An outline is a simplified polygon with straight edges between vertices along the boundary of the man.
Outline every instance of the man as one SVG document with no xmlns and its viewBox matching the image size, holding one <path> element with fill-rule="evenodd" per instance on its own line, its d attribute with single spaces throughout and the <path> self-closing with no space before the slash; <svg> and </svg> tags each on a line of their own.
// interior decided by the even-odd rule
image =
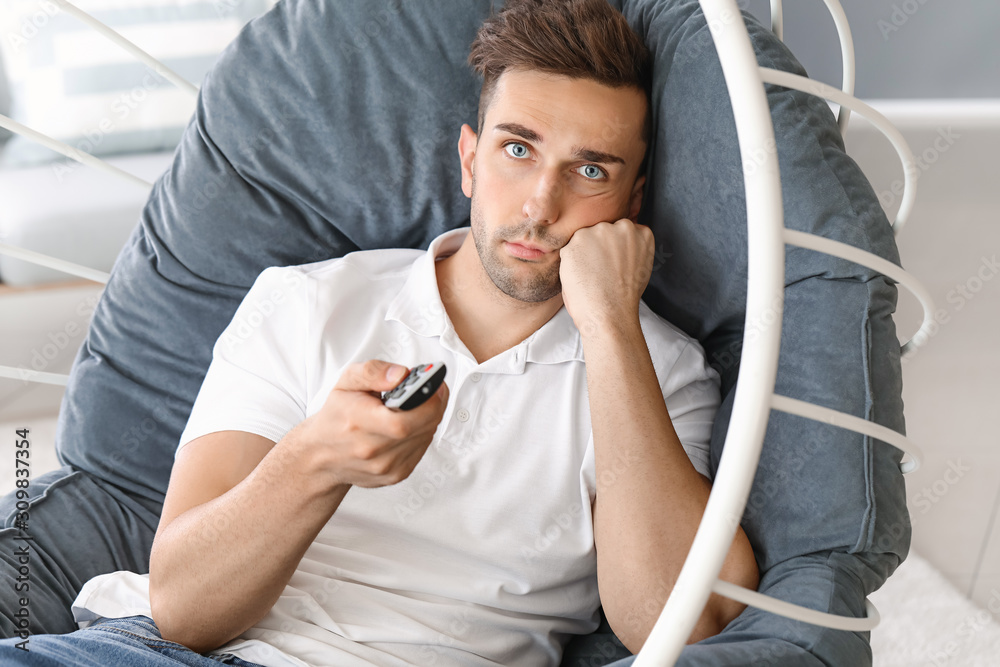
<svg viewBox="0 0 1000 667">
<path fill-rule="evenodd" d="M 0 643 L 4 665 L 49 654 L 68 664 L 182 664 L 345 665 L 557 665 L 566 640 L 595 629 L 599 604 L 627 649 L 638 653 L 656 620 L 688 552 L 710 492 L 707 445 L 718 398 L 718 380 L 695 341 L 655 315 L 639 300 L 652 271 L 654 242 L 650 229 L 637 223 L 645 180 L 641 170 L 650 135 L 648 54 L 622 16 L 603 1 L 547 2 L 512 2 L 485 23 L 473 45 L 469 61 L 484 77 L 477 133 L 464 124 L 458 142 L 463 191 L 471 198 L 471 226 L 441 234 L 427 250 L 373 250 L 300 266 L 270 268 L 261 273 L 222 336 L 180 442 L 146 576 L 115 572 L 89 580 L 73 605 L 77 620 L 90 626 L 75 633 L 32 637 L 32 653 L 18 656 L 11 639 Z M 377 396 L 399 383 L 408 366 L 440 360 L 448 365 L 448 379 L 435 396 L 414 411 L 393 412 Z M 756 589 L 757 567 L 746 537 L 739 528 L 721 577 Z M 692 643 L 720 632 L 745 606 L 713 594 L 691 637 Z"/>
</svg>

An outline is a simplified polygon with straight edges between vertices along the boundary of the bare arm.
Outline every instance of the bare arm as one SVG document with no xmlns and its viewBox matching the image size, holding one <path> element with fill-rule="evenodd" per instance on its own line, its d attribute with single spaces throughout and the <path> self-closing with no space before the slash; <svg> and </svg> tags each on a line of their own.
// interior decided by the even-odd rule
<svg viewBox="0 0 1000 667">
<path fill-rule="evenodd" d="M 614 223 L 602 222 L 578 230 L 560 252 L 564 304 L 580 330 L 583 343 L 594 441 L 597 488 L 593 511 L 599 590 L 609 623 L 628 650 L 638 653 L 654 625 L 678 577 L 706 507 L 711 488 L 710 481 L 694 469 L 673 428 L 639 321 L 639 300 L 652 272 L 653 240 L 651 229 L 623 218 Z M 739 526 L 719 576 L 723 579 L 756 590 L 758 573 L 752 547 Z M 717 634 L 746 606 L 712 593 L 688 643 Z"/>
<path fill-rule="evenodd" d="M 261 436 L 238 431 L 217 432 L 196 439 L 179 452 L 151 554 L 150 567 L 150 598 L 153 617 L 164 638 L 184 644 L 199 653 L 215 648 L 245 631 L 265 615 L 280 595 L 309 545 L 337 508 L 350 486 L 323 484 L 312 472 L 316 467 L 306 460 L 309 452 L 295 445 L 302 430 L 294 429 L 277 444 Z M 262 458 L 243 479 L 219 495 L 220 485 L 227 484 L 238 475 L 236 469 L 225 472 L 229 461 L 241 457 L 239 471 L 243 473 L 254 455 Z"/>
<path fill-rule="evenodd" d="M 321 410 L 298 425 L 276 444 L 264 437 L 238 431 L 214 432 L 190 442 L 178 453 L 151 553 L 150 566 L 150 600 L 153 617 L 164 638 L 181 643 L 198 652 L 210 651 L 244 632 L 262 618 L 280 596 L 306 550 L 335 511 L 352 485 L 372 487 L 394 484 L 409 476 L 426 450 L 443 415 L 448 393 L 446 384 L 425 404 L 409 412 L 393 412 L 384 407 L 374 393 L 392 388 L 398 381 L 385 379 L 386 362 L 372 361 L 349 366 Z"/>
<path fill-rule="evenodd" d="M 662 610 L 682 568 L 707 504 L 712 483 L 694 468 L 673 429 L 638 320 L 630 325 L 595 327 L 596 332 L 585 344 L 598 485 L 594 516 L 599 588 L 606 615 L 616 634 L 633 654 L 640 650 Z M 755 590 L 758 585 L 758 571 L 752 547 L 739 525 L 719 576 L 724 580 Z M 689 638 L 689 644 L 717 634 L 747 606 L 712 592 Z"/>
</svg>

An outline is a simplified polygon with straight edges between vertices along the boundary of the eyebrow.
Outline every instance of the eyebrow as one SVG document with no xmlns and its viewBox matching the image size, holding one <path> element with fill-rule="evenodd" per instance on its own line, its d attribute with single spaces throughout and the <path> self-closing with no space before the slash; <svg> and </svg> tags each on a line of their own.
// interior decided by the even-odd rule
<svg viewBox="0 0 1000 667">
<path fill-rule="evenodd" d="M 602 164 L 618 164 L 625 165 L 625 160 L 617 155 L 577 146 L 572 149 L 574 158 Z M 543 143 L 543 139 L 537 132 L 517 123 L 499 123 L 492 129 L 511 133 L 533 143 Z"/>
</svg>

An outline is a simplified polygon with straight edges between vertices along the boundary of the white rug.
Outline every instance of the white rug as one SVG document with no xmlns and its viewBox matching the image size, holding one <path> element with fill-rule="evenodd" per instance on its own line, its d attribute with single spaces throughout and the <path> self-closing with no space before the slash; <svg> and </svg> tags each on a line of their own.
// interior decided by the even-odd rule
<svg viewBox="0 0 1000 667">
<path fill-rule="evenodd" d="M 989 610 L 977 605 L 956 589 L 942 574 L 911 549 L 906 559 L 881 588 L 868 597 L 880 613 L 881 623 L 870 632 L 874 667 L 1000 667 L 1000 592 L 987 603 Z"/>
</svg>

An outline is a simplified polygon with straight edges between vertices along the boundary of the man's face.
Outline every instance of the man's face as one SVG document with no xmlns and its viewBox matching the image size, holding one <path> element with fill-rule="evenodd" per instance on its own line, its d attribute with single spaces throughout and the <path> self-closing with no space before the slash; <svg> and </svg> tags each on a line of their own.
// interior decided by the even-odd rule
<svg viewBox="0 0 1000 667">
<path fill-rule="evenodd" d="M 468 125 L 463 125 L 459 147 L 462 160 L 464 194 L 471 198 L 471 231 L 482 265 L 494 284 L 509 297 L 528 302 L 546 301 L 561 293 L 559 251 L 578 229 L 627 217 L 635 221 L 638 215 L 645 177 L 636 177 L 645 149 L 641 134 L 646 108 L 645 94 L 639 89 L 608 87 L 593 81 L 524 70 L 506 72 L 500 77 L 479 138 Z M 530 252 L 515 243 L 529 244 L 546 252 Z"/>
</svg>

